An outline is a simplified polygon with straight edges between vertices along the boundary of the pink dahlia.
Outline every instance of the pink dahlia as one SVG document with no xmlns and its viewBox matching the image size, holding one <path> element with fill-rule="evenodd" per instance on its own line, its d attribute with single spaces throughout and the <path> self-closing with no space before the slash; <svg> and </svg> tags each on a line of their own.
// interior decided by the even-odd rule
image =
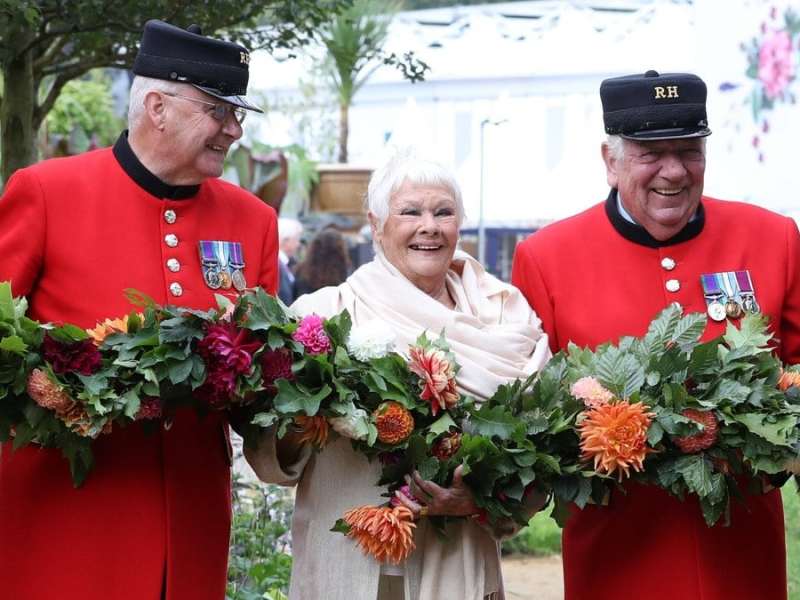
<svg viewBox="0 0 800 600">
<path fill-rule="evenodd" d="M 273 391 L 275 387 L 274 384 L 278 379 L 285 379 L 290 380 L 294 378 L 292 371 L 292 366 L 293 362 L 291 352 L 287 349 L 281 348 L 276 350 L 269 350 L 264 352 L 261 356 L 261 361 L 263 384 L 268 390 Z"/>
<path fill-rule="evenodd" d="M 412 493 L 409 485 L 403 485 L 396 491 L 398 492 L 410 500 L 419 504 L 423 503 Z M 402 505 L 401 500 L 395 495 L 390 498 L 389 503 L 391 507 L 394 507 Z"/>
<path fill-rule="evenodd" d="M 330 351 L 332 347 L 330 340 L 324 330 L 322 318 L 315 314 L 311 314 L 302 319 L 297 329 L 292 336 L 294 340 L 300 342 L 308 353 L 313 355 L 326 353 Z"/>
<path fill-rule="evenodd" d="M 570 393 L 576 398 L 584 401 L 585 405 L 589 408 L 595 408 L 601 405 L 606 404 L 614 398 L 614 394 L 605 388 L 594 377 L 582 377 L 573 384 L 570 389 Z"/>
<path fill-rule="evenodd" d="M 84 375 L 91 375 L 99 369 L 102 363 L 101 354 L 91 339 L 68 343 L 58 341 L 46 334 L 43 341 L 42 350 L 44 359 L 50 364 L 54 372 L 60 374 L 74 372 Z"/>
<path fill-rule="evenodd" d="M 435 416 L 441 410 L 447 410 L 458 402 L 459 396 L 456 386 L 454 366 L 447 357 L 446 353 L 440 349 L 434 347 L 424 348 L 416 346 L 409 348 L 410 359 L 409 369 L 421 378 L 422 391 L 419 397 L 431 403 L 431 413 Z"/>
<path fill-rule="evenodd" d="M 773 99 L 780 95 L 794 77 L 794 67 L 792 57 L 792 41 L 788 30 L 778 30 L 767 33 L 762 42 L 759 52 L 758 79 L 763 83 L 767 97 Z"/>
</svg>

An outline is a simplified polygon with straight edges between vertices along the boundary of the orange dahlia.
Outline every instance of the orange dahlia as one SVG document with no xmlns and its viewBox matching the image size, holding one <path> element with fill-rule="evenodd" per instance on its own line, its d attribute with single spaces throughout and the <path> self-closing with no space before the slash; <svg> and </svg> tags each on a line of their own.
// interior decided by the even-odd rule
<svg viewBox="0 0 800 600">
<path fill-rule="evenodd" d="M 415 547 L 413 539 L 413 530 L 416 526 L 413 520 L 413 513 L 406 507 L 401 505 L 394 507 L 387 507 L 363 506 L 348 511 L 344 516 L 344 520 L 350 528 L 348 536 L 356 541 L 365 553 L 372 556 L 380 563 L 389 562 L 393 564 L 398 564 L 404 561 Z"/>
<path fill-rule="evenodd" d="M 97 346 L 101 345 L 105 338 L 111 334 L 124 333 L 128 333 L 128 314 L 123 317 L 114 319 L 105 319 L 102 323 L 98 323 L 95 328 L 85 330 Z M 143 315 L 139 315 L 143 319 Z"/>
<path fill-rule="evenodd" d="M 704 426 L 702 432 L 687 436 L 677 436 L 673 438 L 673 442 L 685 453 L 689 454 L 698 452 L 706 449 L 712 446 L 717 441 L 718 435 L 718 422 L 716 417 L 712 411 L 703 411 L 689 408 L 682 411 L 682 415 Z"/>
<path fill-rule="evenodd" d="M 785 391 L 792 387 L 800 387 L 800 372 L 792 371 L 782 371 L 781 375 L 778 382 L 778 387 L 781 391 Z"/>
<path fill-rule="evenodd" d="M 409 411 L 399 403 L 390 401 L 382 404 L 374 411 L 373 415 L 378 432 L 378 440 L 386 444 L 392 445 L 400 443 L 409 437 L 414 429 L 414 421 L 413 417 Z"/>
<path fill-rule="evenodd" d="M 76 403 L 62 387 L 50 379 L 45 372 L 39 369 L 34 369 L 29 376 L 27 384 L 27 390 L 28 394 L 36 403 L 44 408 L 52 410 L 60 415 L 66 413 Z"/>
<path fill-rule="evenodd" d="M 625 400 L 616 403 L 600 405 L 583 413 L 585 417 L 579 426 L 581 442 L 582 457 L 586 460 L 593 460 L 596 471 L 611 475 L 618 471 L 619 482 L 630 474 L 629 470 L 642 471 L 644 458 L 652 451 L 647 445 L 647 431 L 653 416 L 642 403 L 630 403 Z"/>
<path fill-rule="evenodd" d="M 310 443 L 315 447 L 319 449 L 323 448 L 327 443 L 329 432 L 329 426 L 327 420 L 322 416 L 315 416 L 311 417 L 305 416 L 297 416 L 294 420 L 297 425 L 301 428 L 300 441 Z"/>
</svg>

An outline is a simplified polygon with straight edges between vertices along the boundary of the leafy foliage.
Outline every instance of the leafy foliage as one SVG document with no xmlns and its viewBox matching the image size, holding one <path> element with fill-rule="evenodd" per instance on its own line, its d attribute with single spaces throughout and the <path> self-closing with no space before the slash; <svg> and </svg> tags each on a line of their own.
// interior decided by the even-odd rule
<svg viewBox="0 0 800 600">
<path fill-rule="evenodd" d="M 290 550 L 289 532 L 291 516 L 291 498 L 285 489 L 274 485 L 265 486 L 247 482 L 235 476 L 232 489 L 233 520 L 231 534 L 226 600 L 286 600 L 292 561 Z"/>
</svg>

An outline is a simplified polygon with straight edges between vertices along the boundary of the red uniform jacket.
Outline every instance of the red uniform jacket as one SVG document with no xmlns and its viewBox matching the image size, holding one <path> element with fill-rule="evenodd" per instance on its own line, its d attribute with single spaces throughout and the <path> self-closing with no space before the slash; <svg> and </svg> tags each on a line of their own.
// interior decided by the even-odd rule
<svg viewBox="0 0 800 600">
<path fill-rule="evenodd" d="M 672 240 L 659 244 L 640 227 L 624 220 L 616 209 L 616 196 L 613 192 L 608 201 L 533 234 L 516 249 L 512 278 L 541 318 L 554 352 L 571 342 L 591 348 L 624 335 L 642 336 L 653 317 L 672 302 L 679 302 L 687 312 L 705 312 L 706 306 L 700 276 L 704 273 L 749 270 L 760 309 L 770 317 L 782 360 L 791 363 L 800 362 L 800 241 L 794 221 L 751 205 L 703 198 L 699 216 Z M 707 528 L 695 500 L 680 501 L 653 487 L 628 485 L 627 494 L 613 493 L 608 506 L 589 506 L 573 515 L 565 528 L 563 548 L 566 600 L 782 600 L 787 596 L 783 513 L 779 491 L 748 498 L 746 505 L 732 500 L 732 526 Z M 704 337 L 708 339 L 723 333 L 725 324 L 710 321 Z"/>
<path fill-rule="evenodd" d="M 230 522 L 230 453 L 227 424 L 217 413 L 201 420 L 189 412 L 179 415 L 171 429 L 147 434 L 137 424 L 100 437 L 94 444 L 95 466 L 82 488 L 74 489 L 66 460 L 56 451 L 30 446 L 14 452 L 8 443 L 0 451 L 0 597 L 13 600 L 159 600 L 162 596 L 168 600 L 220 600 L 224 599 Z M 241 241 L 247 284 L 275 291 L 277 280 L 277 237 L 275 212 L 248 192 L 215 178 L 196 186 L 167 187 L 140 164 L 122 136 L 115 147 L 65 159 L 49 160 L 14 173 L 0 202 L 0 281 L 11 280 L 14 294 L 29 296 L 31 316 L 41 321 L 62 321 L 92 328 L 98 319 L 123 315 L 133 310 L 122 293 L 127 288 L 139 289 L 158 302 L 203 309 L 215 305 L 214 293 L 203 281 L 198 244 L 199 240 Z"/>
</svg>

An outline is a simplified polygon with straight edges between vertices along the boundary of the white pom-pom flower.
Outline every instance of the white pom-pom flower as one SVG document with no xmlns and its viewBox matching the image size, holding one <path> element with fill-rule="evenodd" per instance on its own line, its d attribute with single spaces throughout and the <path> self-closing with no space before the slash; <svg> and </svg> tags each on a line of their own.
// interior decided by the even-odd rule
<svg viewBox="0 0 800 600">
<path fill-rule="evenodd" d="M 359 360 L 365 361 L 385 356 L 395 348 L 396 334 L 385 322 L 378 320 L 373 320 L 358 326 L 355 326 L 351 329 L 347 345 L 349 351 Z"/>
</svg>

